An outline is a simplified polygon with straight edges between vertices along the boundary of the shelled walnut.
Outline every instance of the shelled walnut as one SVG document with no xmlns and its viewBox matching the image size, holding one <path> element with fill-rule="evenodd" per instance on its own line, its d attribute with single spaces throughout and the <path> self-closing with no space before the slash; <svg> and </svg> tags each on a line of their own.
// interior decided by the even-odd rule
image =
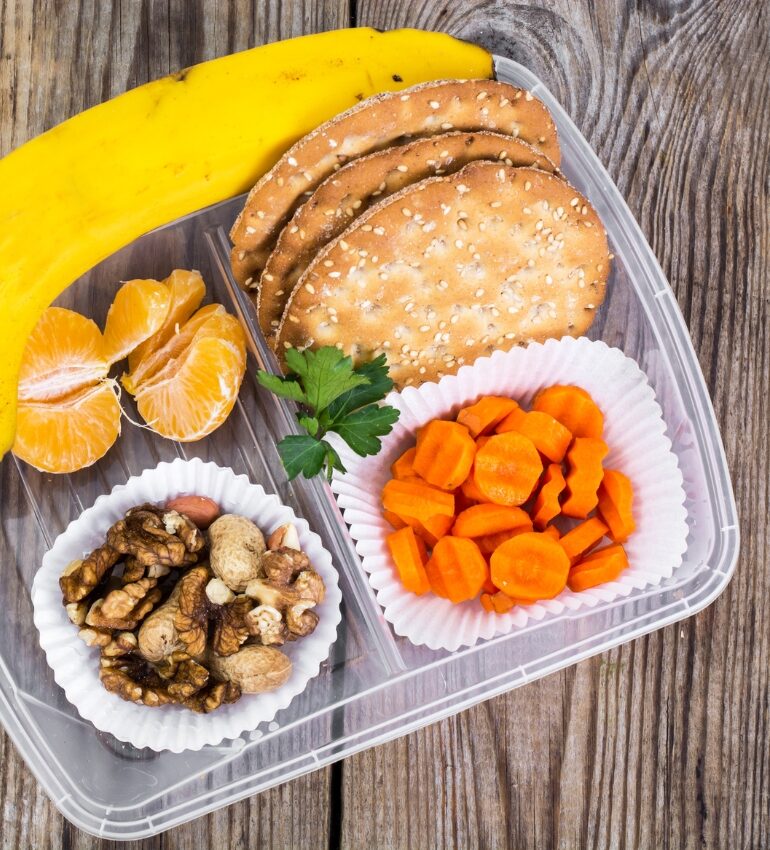
<svg viewBox="0 0 770 850">
<path fill-rule="evenodd" d="M 181 512 L 143 504 L 132 509 L 109 529 L 104 544 L 82 559 L 67 566 L 60 580 L 64 605 L 83 642 L 100 650 L 100 678 L 105 689 L 125 699 L 149 706 L 175 704 L 203 713 L 238 699 L 242 693 L 259 693 L 277 688 L 287 680 L 292 670 L 291 660 L 275 647 L 311 633 L 319 619 L 312 609 L 324 599 L 324 583 L 301 550 L 296 528 L 289 523 L 271 531 L 267 545 L 260 529 L 246 517 L 225 514 L 214 520 L 206 533 Z M 207 507 L 209 516 L 219 511 L 213 503 Z"/>
</svg>

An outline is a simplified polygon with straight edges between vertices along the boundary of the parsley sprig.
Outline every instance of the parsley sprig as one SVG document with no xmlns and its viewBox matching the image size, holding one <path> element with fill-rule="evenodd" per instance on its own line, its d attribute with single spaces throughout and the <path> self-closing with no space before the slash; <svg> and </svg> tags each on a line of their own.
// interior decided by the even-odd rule
<svg viewBox="0 0 770 850">
<path fill-rule="evenodd" d="M 338 454 L 325 437 L 330 431 L 336 433 L 360 456 L 375 455 L 381 448 L 381 437 L 389 433 L 400 414 L 393 406 L 378 404 L 393 387 L 384 353 L 371 361 L 354 367 L 351 358 L 342 354 L 336 347 L 326 346 L 315 351 L 307 350 L 303 352 L 290 348 L 285 353 L 285 361 L 290 372 L 284 377 L 259 370 L 257 376 L 260 384 L 277 395 L 298 402 L 297 421 L 307 434 L 286 436 L 278 444 L 278 449 L 289 480 L 301 473 L 310 479 L 324 469 L 327 479 L 331 481 L 333 470 L 346 471 Z"/>
</svg>

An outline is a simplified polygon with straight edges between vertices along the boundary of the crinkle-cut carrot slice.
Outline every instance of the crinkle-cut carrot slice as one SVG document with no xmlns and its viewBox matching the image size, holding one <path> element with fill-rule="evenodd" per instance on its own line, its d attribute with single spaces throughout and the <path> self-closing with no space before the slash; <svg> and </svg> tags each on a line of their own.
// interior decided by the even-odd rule
<svg viewBox="0 0 770 850">
<path fill-rule="evenodd" d="M 430 547 L 434 546 L 437 540 L 449 533 L 453 524 L 454 516 L 436 515 L 423 522 L 413 517 L 402 518 L 390 511 L 385 510 L 382 515 L 396 531 L 409 526 L 421 540 Z"/>
<path fill-rule="evenodd" d="M 489 612 L 500 613 L 505 613 L 511 610 L 518 603 L 504 593 L 499 591 L 491 593 L 482 593 L 481 598 L 481 603 L 485 610 Z"/>
<path fill-rule="evenodd" d="M 475 505 L 458 514 L 455 521 L 452 532 L 456 536 L 473 538 L 507 531 L 518 527 L 532 525 L 529 515 L 521 508 L 497 505 L 489 503 Z"/>
<path fill-rule="evenodd" d="M 518 412 L 502 421 L 497 427 L 497 433 L 506 433 L 510 431 L 517 431 L 530 439 L 541 454 L 553 462 L 560 463 L 563 459 L 572 440 L 572 434 L 568 429 L 548 413 L 533 410 L 528 412 Z"/>
<path fill-rule="evenodd" d="M 547 468 L 543 477 L 542 482 L 534 503 L 532 511 L 532 518 L 535 528 L 541 531 L 561 512 L 559 498 L 566 486 L 566 482 L 564 478 L 560 464 L 552 463 Z"/>
<path fill-rule="evenodd" d="M 625 551 L 621 545 L 615 544 L 595 551 L 585 557 L 570 569 L 567 583 L 572 592 L 579 592 L 616 579 L 628 566 L 628 560 Z"/>
<path fill-rule="evenodd" d="M 555 385 L 541 390 L 534 399 L 531 409 L 547 413 L 563 425 L 576 437 L 602 438 L 604 419 L 601 411 L 588 393 L 580 387 L 568 385 Z"/>
<path fill-rule="evenodd" d="M 520 534 L 532 532 L 533 528 L 530 521 L 526 524 L 506 531 L 474 538 L 475 541 L 484 555 L 489 556 L 503 543 Z"/>
<path fill-rule="evenodd" d="M 542 533 L 550 536 L 557 541 L 561 539 L 561 534 L 558 528 L 554 525 L 550 525 L 543 529 Z"/>
<path fill-rule="evenodd" d="M 414 459 L 416 452 L 416 446 L 408 449 L 391 464 L 391 473 L 393 478 L 406 481 L 415 480 L 421 480 L 415 471 L 413 465 Z"/>
<path fill-rule="evenodd" d="M 585 519 L 598 503 L 598 491 L 603 475 L 602 461 L 609 451 L 607 445 L 600 439 L 585 437 L 574 438 L 573 443 L 567 454 L 567 461 L 569 469 L 566 479 L 566 498 L 562 504 L 562 513 L 569 517 Z"/>
<path fill-rule="evenodd" d="M 465 426 L 474 438 L 492 431 L 498 423 L 518 407 L 517 402 L 510 398 L 498 396 L 483 396 L 474 404 L 464 408 L 458 413 L 457 422 Z"/>
<path fill-rule="evenodd" d="M 384 509 L 395 514 L 408 524 L 410 518 L 425 522 L 437 515 L 443 515 L 454 519 L 454 495 L 422 483 L 399 481 L 392 478 L 385 486 L 382 493 L 382 500 Z"/>
<path fill-rule="evenodd" d="M 635 529 L 635 523 L 633 515 L 633 490 L 630 479 L 618 470 L 605 470 L 603 478 L 598 493 L 598 512 L 609 529 L 609 537 L 616 543 L 624 543 Z"/>
<path fill-rule="evenodd" d="M 426 566 L 427 577 L 434 593 L 455 603 L 466 601 L 478 595 L 488 574 L 488 565 L 476 544 L 471 539 L 449 536 L 445 536 L 438 541 Z"/>
<path fill-rule="evenodd" d="M 490 564 L 492 581 L 507 595 L 514 599 L 526 601 L 533 601 L 552 598 L 562 591 L 565 587 L 570 564 L 564 549 L 551 536 L 536 532 L 517 535 L 497 548 L 491 557 Z"/>
<path fill-rule="evenodd" d="M 407 591 L 420 595 L 428 591 L 430 587 L 425 569 L 428 557 L 424 542 L 416 536 L 412 528 L 406 527 L 387 535 L 386 541 L 401 582 Z"/>
<path fill-rule="evenodd" d="M 533 442 L 516 431 L 489 437 L 487 442 L 477 451 L 473 469 L 474 481 L 489 500 L 497 504 L 516 506 L 523 504 L 530 496 L 542 472 L 542 462 Z"/>
<path fill-rule="evenodd" d="M 570 561 L 574 563 L 593 547 L 597 545 L 608 530 L 607 526 L 597 517 L 591 517 L 578 525 L 561 537 L 559 541 Z"/>
<path fill-rule="evenodd" d="M 476 446 L 466 427 L 455 422 L 443 420 L 432 420 L 419 431 L 413 463 L 414 471 L 428 483 L 443 490 L 453 490 L 461 486 L 470 472 L 476 451 Z"/>
</svg>

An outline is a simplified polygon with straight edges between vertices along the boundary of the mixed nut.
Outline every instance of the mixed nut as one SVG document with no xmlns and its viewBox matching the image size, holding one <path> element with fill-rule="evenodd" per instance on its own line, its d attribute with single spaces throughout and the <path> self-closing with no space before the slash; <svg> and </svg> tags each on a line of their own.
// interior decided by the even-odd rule
<svg viewBox="0 0 770 850">
<path fill-rule="evenodd" d="M 232 514 L 219 515 L 218 505 L 203 497 L 182 497 L 162 507 L 146 504 L 132 508 L 108 530 L 105 542 L 84 558 L 69 563 L 60 579 L 64 607 L 86 645 L 100 647 L 100 679 L 105 688 L 124 699 L 149 706 L 174 703 L 198 712 L 209 712 L 246 694 L 275 690 L 289 679 L 292 661 L 277 647 L 312 633 L 319 619 L 313 608 L 324 599 L 325 585 L 301 548 L 296 528 L 288 523 L 273 531 L 266 542 L 260 529 L 247 518 Z"/>
</svg>

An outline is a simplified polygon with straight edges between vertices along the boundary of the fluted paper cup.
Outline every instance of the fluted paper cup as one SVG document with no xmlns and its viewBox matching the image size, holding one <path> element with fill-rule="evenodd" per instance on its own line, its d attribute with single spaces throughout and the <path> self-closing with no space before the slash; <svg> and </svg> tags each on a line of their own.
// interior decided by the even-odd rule
<svg viewBox="0 0 770 850">
<path fill-rule="evenodd" d="M 347 473 L 334 479 L 332 486 L 383 613 L 398 635 L 407 637 L 415 644 L 452 651 L 563 612 L 601 605 L 640 589 L 658 584 L 680 565 L 688 534 L 682 476 L 652 389 L 638 365 L 620 351 L 596 340 L 566 338 L 492 354 L 460 369 L 456 375 L 391 394 L 386 401 L 400 410 L 399 422 L 384 440 L 381 452 L 373 457 L 362 458 L 337 443 Z M 574 384 L 587 389 L 605 415 L 605 440 L 610 448 L 604 467 L 620 469 L 633 483 L 636 530 L 625 545 L 630 567 L 616 580 L 576 594 L 566 588 L 558 597 L 527 606 L 517 606 L 504 615 L 485 611 L 477 599 L 457 605 L 429 593 L 419 597 L 402 588 L 384 540 L 392 529 L 382 516 L 381 491 L 390 476 L 390 464 L 415 441 L 415 430 L 431 419 L 452 417 L 464 406 L 487 394 L 510 396 L 527 406 L 537 391 L 552 384 Z"/>
<path fill-rule="evenodd" d="M 101 497 L 66 528 L 46 555 L 32 585 L 34 621 L 55 680 L 81 716 L 99 729 L 135 746 L 176 752 L 195 750 L 233 738 L 270 720 L 304 690 L 327 658 L 341 619 L 341 594 L 330 554 L 324 549 L 318 535 L 288 507 L 245 476 L 197 459 L 188 461 L 177 459 L 136 476 Z M 129 508 L 147 502 L 160 504 L 173 497 L 186 494 L 205 495 L 218 503 L 223 513 L 238 513 L 254 521 L 266 535 L 287 521 L 296 525 L 301 545 L 327 587 L 324 601 L 315 609 L 320 619 L 313 634 L 281 647 L 293 663 L 290 679 L 277 690 L 263 694 L 243 695 L 236 703 L 224 706 L 205 716 L 179 706 L 146 707 L 123 700 L 103 688 L 99 679 L 99 650 L 83 644 L 63 608 L 58 579 L 66 564 L 85 555 L 103 542 L 107 531 Z"/>
</svg>

